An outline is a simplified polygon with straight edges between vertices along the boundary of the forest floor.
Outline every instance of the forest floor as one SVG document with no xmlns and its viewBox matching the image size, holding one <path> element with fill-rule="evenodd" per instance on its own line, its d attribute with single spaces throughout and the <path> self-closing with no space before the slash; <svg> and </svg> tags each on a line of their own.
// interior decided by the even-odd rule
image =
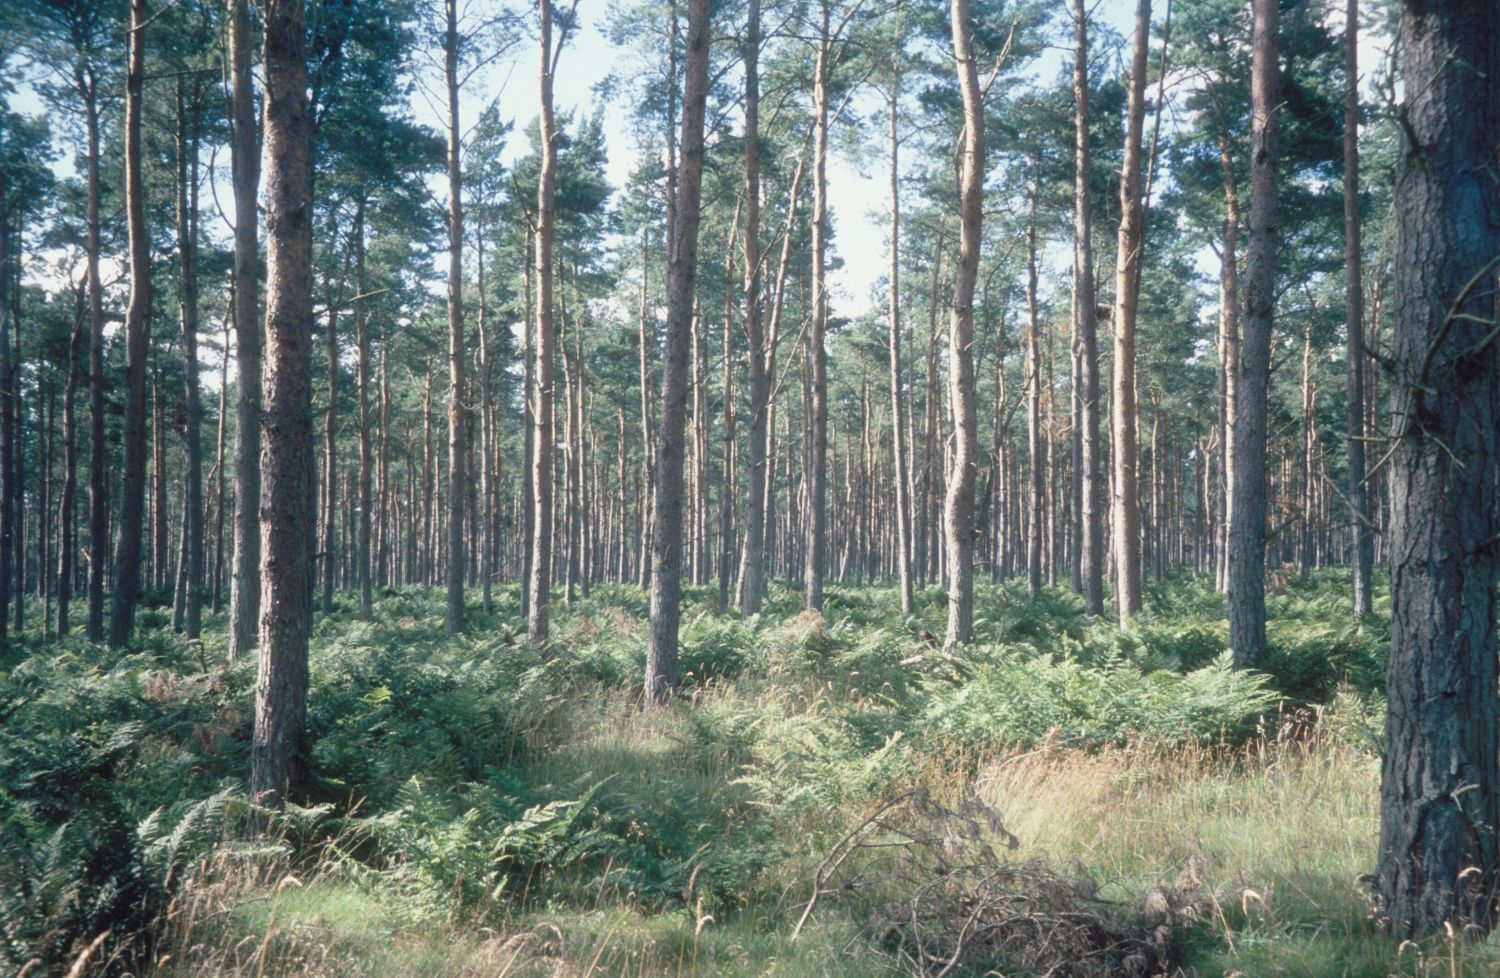
<svg viewBox="0 0 1500 978">
<path fill-rule="evenodd" d="M 1363 624 L 1347 613 L 1347 575 L 1332 570 L 1276 588 L 1270 599 L 1272 657 L 1262 674 L 1227 669 L 1222 600 L 1205 581 L 1184 577 L 1149 586 L 1145 613 L 1129 631 L 1086 619 L 1072 594 L 1050 588 L 1034 600 L 1012 583 L 981 587 L 977 644 L 954 658 L 934 646 L 944 613 L 942 592 L 929 588 L 909 619 L 888 587 L 832 586 L 824 616 L 801 612 L 798 593 L 776 587 L 758 620 L 719 612 L 709 590 L 691 589 L 683 627 L 684 688 L 672 707 L 644 717 L 639 709 L 647 598 L 640 589 L 609 584 L 556 610 L 553 642 L 541 649 L 515 639 L 517 589 L 498 589 L 492 614 L 473 604 L 466 638 L 443 638 L 441 591 L 412 588 L 381 592 L 373 622 L 358 621 L 349 594 L 314 626 L 307 790 L 266 839 L 243 841 L 253 663 L 226 661 L 223 618 L 212 618 L 203 643 L 186 643 L 170 628 L 168 608 L 146 608 L 138 645 L 125 654 L 28 637 L 0 660 L 0 963 L 80 976 L 111 965 L 162 978 L 194 976 L 620 976 L 1127 976 L 1444 976 L 1500 974 L 1500 942 L 1446 940 L 1398 947 L 1373 929 L 1366 874 L 1374 868 L 1387 601 Z"/>
</svg>

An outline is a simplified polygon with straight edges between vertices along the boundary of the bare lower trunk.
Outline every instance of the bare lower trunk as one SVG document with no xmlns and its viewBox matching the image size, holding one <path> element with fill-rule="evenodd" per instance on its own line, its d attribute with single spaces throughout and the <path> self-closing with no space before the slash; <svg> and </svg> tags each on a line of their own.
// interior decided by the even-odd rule
<svg viewBox="0 0 1500 978">
<path fill-rule="evenodd" d="M 1116 609 L 1119 622 L 1126 625 L 1141 608 L 1140 531 L 1135 339 L 1143 229 L 1141 161 L 1151 6 L 1150 0 L 1138 0 L 1126 122 L 1127 126 L 1120 189 L 1121 213 L 1116 264 L 1115 335 L 1112 424 L 1113 430 L 1114 497 L 1112 506 L 1115 561 Z"/>
<path fill-rule="evenodd" d="M 1255 0 L 1252 75 L 1252 136 L 1250 236 L 1247 251 L 1245 281 L 1245 305 L 1237 377 L 1233 496 L 1228 543 L 1228 600 L 1231 648 L 1236 666 L 1259 664 L 1266 653 L 1264 582 L 1267 497 L 1266 468 L 1269 365 L 1275 289 L 1276 202 L 1279 150 L 1276 111 L 1277 91 L 1279 12 L 1277 0 Z"/>
<path fill-rule="evenodd" d="M 661 423 L 657 448 L 657 487 L 653 537 L 649 635 L 643 699 L 647 710 L 666 702 L 678 682 L 678 637 L 682 542 L 683 476 L 685 417 L 701 195 L 709 44 L 709 0 L 690 0 L 682 108 L 681 171 L 677 184 L 676 229 L 669 255 L 667 290 L 667 324 L 662 387 Z"/>
<path fill-rule="evenodd" d="M 1030 488 L 1026 528 L 1028 591 L 1033 598 L 1041 592 L 1043 575 L 1045 472 L 1041 391 L 1042 383 L 1040 331 L 1037 293 L 1038 283 L 1036 229 L 1037 190 L 1034 184 L 1031 189 L 1026 237 L 1027 245 L 1027 344 L 1026 375 L 1028 406 L 1028 461 L 1030 477 Z"/>
<path fill-rule="evenodd" d="M 811 371 L 811 413 L 809 418 L 808 505 L 805 547 L 805 606 L 811 610 L 822 610 L 826 540 L 827 426 L 828 414 L 825 337 L 828 307 L 825 277 L 828 226 L 826 165 L 829 125 L 828 61 L 831 49 L 829 0 L 821 0 L 821 31 L 813 79 L 814 135 L 812 240 L 812 305 L 808 347 Z"/>
<path fill-rule="evenodd" d="M 457 635 L 464 625 L 464 550 L 465 496 L 469 489 L 466 467 L 465 346 L 462 298 L 462 257 L 463 225 L 461 186 L 461 151 L 459 125 L 458 60 L 457 0 L 446 0 L 445 72 L 448 100 L 449 266 L 448 305 L 450 389 L 449 393 L 448 514 L 445 630 L 449 638 Z"/>
<path fill-rule="evenodd" d="M 548 636 L 549 621 L 553 528 L 554 395 L 553 264 L 553 224 L 557 137 L 553 115 L 552 0 L 540 0 L 541 37 L 539 86 L 540 92 L 540 139 L 541 155 L 535 235 L 535 276 L 537 287 L 534 382 L 531 398 L 534 421 L 532 467 L 532 488 L 535 502 L 530 577 L 528 584 L 528 636 L 534 641 L 544 641 Z"/>
<path fill-rule="evenodd" d="M 1347 387 L 1346 418 L 1348 430 L 1347 453 L 1347 496 L 1351 515 L 1352 557 L 1352 603 L 1355 616 L 1368 616 L 1372 609 L 1371 579 L 1373 566 L 1373 548 L 1365 480 L 1365 395 L 1363 379 L 1366 360 L 1363 348 L 1364 320 L 1362 270 L 1361 220 L 1359 195 L 1358 12 L 1358 0 L 1347 0 L 1345 47 L 1344 180 L 1343 184 L 1346 249 L 1346 352 Z"/>
<path fill-rule="evenodd" d="M 1496 339 L 1496 264 L 1500 249 L 1500 201 L 1495 192 L 1492 155 L 1500 138 L 1500 18 L 1494 3 L 1405 3 L 1401 31 L 1406 93 L 1396 179 L 1394 367 L 1390 425 L 1396 448 L 1390 462 L 1392 639 L 1387 675 L 1388 709 L 1383 760 L 1378 881 L 1379 907 L 1394 937 L 1405 939 L 1476 928 L 1481 934 L 1495 927 L 1500 790 L 1497 780 L 1497 585 L 1500 573 L 1500 352 Z"/>
<path fill-rule="evenodd" d="M 1075 107 L 1074 322 L 1079 347 L 1078 362 L 1080 432 L 1074 435 L 1080 444 L 1078 482 L 1079 572 L 1087 615 L 1103 614 L 1104 540 L 1104 501 L 1101 468 L 1103 450 L 1099 422 L 1099 362 L 1092 231 L 1091 173 L 1088 108 L 1089 102 L 1087 20 L 1084 0 L 1074 0 L 1075 40 L 1074 87 Z"/>
<path fill-rule="evenodd" d="M 258 319 L 257 194 L 259 167 L 251 70 L 251 31 L 248 0 L 230 0 L 229 33 L 231 81 L 231 148 L 234 200 L 233 310 L 237 393 L 235 410 L 233 547 L 230 607 L 230 653 L 233 658 L 246 655 L 256 647 L 260 596 L 260 540 L 259 517 L 261 421 L 261 324 Z"/>
<path fill-rule="evenodd" d="M 981 244 L 982 199 L 985 152 L 983 106 L 973 51 L 973 24 L 968 0 L 951 0 L 952 39 L 964 109 L 963 163 L 960 190 L 960 244 L 949 332 L 949 401 L 956 435 L 945 509 L 945 532 L 949 571 L 948 617 L 945 647 L 950 650 L 971 640 L 973 619 L 973 571 L 974 487 L 978 453 L 974 361 L 974 297 Z"/>
<path fill-rule="evenodd" d="M 745 51 L 745 212 L 743 276 L 743 296 L 749 379 L 748 466 L 745 511 L 737 600 L 741 614 L 747 617 L 759 613 L 765 588 L 765 487 L 767 480 L 767 456 L 766 445 L 770 390 L 767 372 L 760 271 L 759 80 L 758 58 L 761 41 L 759 0 L 748 0 Z"/>
<path fill-rule="evenodd" d="M 251 793 L 258 804 L 279 808 L 300 772 L 308 678 L 308 641 L 313 585 L 310 549 L 315 528 L 311 504 L 314 477 L 311 396 L 311 182 L 303 0 L 268 0 L 265 12 L 265 127 L 267 262 L 266 355 L 264 377 L 262 487 L 260 502 L 261 562 L 260 654 L 251 749 Z"/>
<path fill-rule="evenodd" d="M 141 101 L 144 82 L 145 0 L 132 0 L 125 115 L 126 205 L 129 240 L 130 297 L 125 326 L 126 353 L 124 395 L 125 405 L 123 428 L 124 455 L 121 473 L 121 501 L 117 526 L 112 599 L 108 640 L 111 648 L 123 647 L 131 636 L 135 606 L 140 592 L 147 452 L 146 366 L 149 352 L 152 291 L 149 243 L 147 236 L 142 165 Z"/>
<path fill-rule="evenodd" d="M 901 347 L 900 252 L 899 134 L 898 130 L 901 69 L 897 64 L 889 93 L 890 211 L 890 235 L 888 319 L 889 390 L 891 401 L 894 498 L 896 532 L 896 558 L 903 616 L 914 614 L 914 596 L 912 574 L 913 549 L 910 486 L 910 466 L 904 428 L 904 400 L 902 392 Z"/>
</svg>

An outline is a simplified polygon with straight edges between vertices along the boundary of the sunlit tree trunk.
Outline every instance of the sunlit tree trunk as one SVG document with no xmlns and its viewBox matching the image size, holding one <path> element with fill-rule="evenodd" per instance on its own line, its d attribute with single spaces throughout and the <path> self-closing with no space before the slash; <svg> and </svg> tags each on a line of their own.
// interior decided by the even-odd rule
<svg viewBox="0 0 1500 978">
<path fill-rule="evenodd" d="M 1351 516 L 1352 560 L 1352 603 L 1355 616 L 1368 616 L 1372 609 L 1371 585 L 1373 550 L 1365 478 L 1365 397 L 1364 308 L 1359 177 L 1358 26 L 1359 0 L 1346 0 L 1344 135 L 1344 178 L 1343 185 L 1346 252 L 1346 355 L 1347 384 L 1346 421 L 1348 429 L 1347 453 L 1347 496 Z"/>
<path fill-rule="evenodd" d="M 260 597 L 260 540 L 259 517 L 261 422 L 261 324 L 258 317 L 257 196 L 259 165 L 251 71 L 251 31 L 248 0 L 228 0 L 231 89 L 231 151 L 234 209 L 233 316 L 235 333 L 236 403 L 233 482 L 235 502 L 230 608 L 230 656 L 245 656 L 256 646 Z"/>
<path fill-rule="evenodd" d="M 657 446 L 657 484 L 653 530 L 650 620 L 643 700 L 648 710 L 665 703 L 678 683 L 678 635 L 682 556 L 683 478 L 685 418 L 701 196 L 709 47 L 709 0 L 690 0 L 682 106 L 681 169 L 677 183 L 678 201 L 675 211 L 677 225 L 669 255 L 667 289 L 667 326 L 664 354 L 660 428 Z"/>
<path fill-rule="evenodd" d="M 1245 277 L 1245 305 L 1237 373 L 1235 426 L 1233 438 L 1234 478 L 1228 545 L 1228 600 L 1231 648 L 1235 664 L 1242 667 L 1260 663 L 1266 652 L 1264 583 L 1267 500 L 1266 463 L 1269 365 L 1275 294 L 1276 207 L 1278 158 L 1277 95 L 1279 10 L 1277 0 L 1254 0 L 1254 29 L 1252 55 L 1251 213 Z"/>
<path fill-rule="evenodd" d="M 258 804 L 279 808 L 297 775 L 305 724 L 308 675 L 308 643 L 313 583 L 310 551 L 315 527 L 311 503 L 314 475 L 311 393 L 311 253 L 312 179 L 307 91 L 306 31 L 302 0 L 267 0 L 265 11 L 265 129 L 267 261 L 266 348 L 263 383 L 262 491 L 260 500 L 261 564 L 260 652 L 251 751 L 251 793 Z"/>
<path fill-rule="evenodd" d="M 1140 530 L 1135 340 L 1143 227 L 1141 160 L 1151 0 L 1138 0 L 1126 121 L 1126 135 L 1120 187 L 1121 215 L 1116 263 L 1115 334 L 1112 425 L 1113 431 L 1114 498 L 1112 507 L 1115 562 L 1116 611 L 1119 622 L 1125 625 L 1141 608 Z"/>
<path fill-rule="evenodd" d="M 126 209 L 129 240 L 130 298 L 125 323 L 124 456 L 121 471 L 121 499 L 117 529 L 108 644 L 114 648 L 123 647 L 131 636 L 135 606 L 141 589 L 142 551 L 147 453 L 146 367 L 149 353 L 152 293 L 149 240 L 147 235 L 142 164 L 142 100 L 145 70 L 144 48 L 147 13 L 145 0 L 132 0 L 125 110 Z"/>
</svg>

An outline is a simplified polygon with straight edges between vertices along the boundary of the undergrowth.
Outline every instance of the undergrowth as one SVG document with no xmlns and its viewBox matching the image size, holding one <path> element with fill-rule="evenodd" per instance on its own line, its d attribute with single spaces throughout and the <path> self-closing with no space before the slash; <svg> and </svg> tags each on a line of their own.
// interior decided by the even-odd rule
<svg viewBox="0 0 1500 978">
<path fill-rule="evenodd" d="M 900 973 L 900 960 L 860 937 L 865 922 L 832 905 L 793 943 L 789 935 L 819 861 L 849 828 L 899 792 L 925 786 L 954 800 L 984 795 L 1031 857 L 1077 866 L 1059 878 L 1092 878 L 1137 927 L 1133 901 L 1179 874 L 1190 857 L 1217 874 L 1207 891 L 1246 906 L 1206 916 L 1173 940 L 1174 965 L 1204 976 L 1305 955 L 1294 974 L 1426 974 L 1366 929 L 1354 880 L 1373 863 L 1373 761 L 1380 723 L 1385 619 L 1352 620 L 1342 575 L 1323 571 L 1270 597 L 1272 651 L 1262 672 L 1228 668 L 1222 600 L 1205 581 L 1184 576 L 1150 586 L 1144 615 L 1127 631 L 1087 618 L 1074 595 L 1051 589 L 1035 600 L 1013 583 L 980 588 L 974 645 L 951 657 L 938 646 L 944 608 L 939 590 L 920 591 L 915 615 L 902 616 L 894 589 L 831 586 L 824 614 L 801 611 L 800 593 L 776 585 L 759 617 L 744 621 L 717 608 L 711 590 L 688 588 L 682 631 L 682 690 L 673 708 L 645 717 L 639 710 L 647 608 L 640 588 L 605 584 L 559 612 L 547 647 L 519 641 L 517 589 L 499 588 L 493 615 L 471 607 L 466 637 L 444 638 L 441 594 L 421 588 L 384 589 L 367 623 L 344 594 L 314 629 L 305 772 L 295 804 L 257 844 L 243 841 L 254 663 L 226 661 L 222 619 L 211 619 L 203 643 L 184 643 L 160 615 L 124 655 L 81 642 L 22 639 L 0 657 L 0 970 L 31 974 L 532 974 L 666 974 L 767 974 L 859 974 Z M 1264 855 L 1212 839 L 1236 804 L 1259 806 L 1241 826 L 1253 836 L 1295 802 L 1268 771 L 1267 752 L 1330 783 L 1302 801 L 1349 807 L 1352 825 L 1316 824 Z M 1333 841 L 1341 847 L 1316 880 L 1297 874 L 1300 859 Z M 1125 833 L 1150 811 L 1161 814 L 1161 830 Z M 1339 971 L 1331 956 L 1356 953 L 1362 964 Z M 1006 974 L 1027 974 L 1007 944 Z M 1273 913 L 1265 886 L 1284 894 Z M 403 958 L 394 944 L 426 948 Z"/>
</svg>

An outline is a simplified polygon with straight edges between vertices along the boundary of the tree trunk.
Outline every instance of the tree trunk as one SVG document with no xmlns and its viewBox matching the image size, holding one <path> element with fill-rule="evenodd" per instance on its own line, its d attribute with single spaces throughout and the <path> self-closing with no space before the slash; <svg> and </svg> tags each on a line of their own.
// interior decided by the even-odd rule
<svg viewBox="0 0 1500 978">
<path fill-rule="evenodd" d="M 895 64 L 889 97 L 890 207 L 890 247 L 888 333 L 889 379 L 891 404 L 895 519 L 897 534 L 896 551 L 902 615 L 914 614 L 914 596 L 912 574 L 913 546 L 910 489 L 910 464 L 905 437 L 901 363 L 900 232 L 899 104 L 901 87 L 901 65 Z"/>
<path fill-rule="evenodd" d="M 1362 268 L 1361 219 L 1359 195 L 1358 10 L 1358 0 L 1346 0 L 1344 135 L 1344 213 L 1346 248 L 1346 352 L 1347 388 L 1346 415 L 1348 432 L 1347 465 L 1347 496 L 1351 514 L 1352 562 L 1352 602 L 1355 616 L 1368 616 L 1372 609 L 1373 546 L 1365 481 L 1365 408 L 1364 373 L 1366 359 L 1363 348 L 1364 323 Z"/>
<path fill-rule="evenodd" d="M 770 392 L 767 370 L 760 271 L 759 77 L 758 61 L 761 43 L 760 0 L 748 0 L 745 51 L 745 89 L 744 100 L 745 218 L 743 260 L 743 296 L 748 366 L 749 405 L 748 472 L 737 602 L 742 616 L 749 617 L 760 612 L 765 586 L 765 487 L 768 480 L 766 439 Z"/>
<path fill-rule="evenodd" d="M 1096 616 L 1103 614 L 1104 540 L 1104 502 L 1101 472 L 1102 450 L 1099 422 L 1099 359 L 1097 333 L 1097 311 L 1092 244 L 1091 158 L 1089 136 L 1089 104 L 1087 15 L 1084 0 L 1074 0 L 1075 42 L 1074 82 L 1075 114 L 1074 310 L 1074 323 L 1078 345 L 1078 397 L 1081 430 L 1074 435 L 1080 445 L 1077 479 L 1081 490 L 1078 494 L 1079 570 L 1087 615 Z"/>
<path fill-rule="evenodd" d="M 201 599 L 204 581 L 204 515 L 202 481 L 201 414 L 197 348 L 198 315 L 197 256 L 198 167 L 197 160 L 200 102 L 196 81 L 188 121 L 184 75 L 177 79 L 177 224 L 181 274 L 180 321 L 183 347 L 185 423 L 184 434 L 185 471 L 184 528 L 186 551 L 183 563 L 184 633 L 187 640 L 198 639 L 201 629 Z"/>
<path fill-rule="evenodd" d="M 260 538 L 259 517 L 261 424 L 261 324 L 258 318 L 257 198 L 259 165 L 251 65 L 252 30 L 249 13 L 249 0 L 228 0 L 231 89 L 231 146 L 234 204 L 233 310 L 237 393 L 235 410 L 233 547 L 230 606 L 230 655 L 235 658 L 249 654 L 256 647 L 260 598 Z"/>
<path fill-rule="evenodd" d="M 109 544 L 108 454 L 105 429 L 103 292 L 99 266 L 101 250 L 100 203 L 100 133 L 97 82 L 91 67 L 80 67 L 75 75 L 75 83 L 84 96 L 87 139 L 86 179 L 87 186 L 86 247 L 90 332 L 89 355 L 89 400 L 90 434 L 88 567 L 85 630 L 86 639 L 94 642 L 104 640 L 104 607 L 106 567 Z"/>
<path fill-rule="evenodd" d="M 1112 505 L 1117 619 L 1124 626 L 1141 610 L 1140 533 L 1135 338 L 1143 231 L 1141 159 L 1151 7 L 1150 0 L 1138 0 L 1126 121 L 1127 125 L 1120 189 L 1121 214 L 1116 265 L 1115 335 L 1116 347 L 1113 365 L 1113 433 L 1114 497 Z"/>
<path fill-rule="evenodd" d="M 126 207 L 129 243 L 130 296 L 125 327 L 126 350 L 123 435 L 124 455 L 121 476 L 121 501 L 117 527 L 112 599 L 108 638 L 111 648 L 122 648 L 131 636 L 135 606 L 140 592 L 147 452 L 146 370 L 150 338 L 152 289 L 142 170 L 142 100 L 144 80 L 144 29 L 147 19 L 146 0 L 132 0 L 125 112 Z"/>
<path fill-rule="evenodd" d="M 446 634 L 452 638 L 464 628 L 464 557 L 465 495 L 469 488 L 466 469 L 465 343 L 462 298 L 462 257 L 463 225 L 461 186 L 461 161 L 457 8 L 458 0 L 446 0 L 446 31 L 444 47 L 445 76 L 448 98 L 448 110 L 449 258 L 447 308 L 449 332 L 449 365 L 450 381 L 449 404 L 448 501 Z"/>
<path fill-rule="evenodd" d="M 1394 938 L 1418 938 L 1443 931 L 1446 924 L 1487 932 L 1495 925 L 1500 787 L 1497 783 L 1497 583 L 1500 571 L 1500 350 L 1496 340 L 1496 265 L 1500 251 L 1500 207 L 1491 166 L 1500 131 L 1500 14 L 1494 3 L 1405 3 L 1401 28 L 1406 96 L 1395 186 L 1395 316 L 1391 434 L 1397 443 L 1390 463 L 1392 640 L 1387 676 L 1388 708 L 1382 778 L 1378 884 L 1381 910 Z"/>
<path fill-rule="evenodd" d="M 690 0 L 682 108 L 681 171 L 677 183 L 676 227 L 668 267 L 667 294 L 667 324 L 663 373 L 660 429 L 657 447 L 657 485 L 653 531 L 650 624 L 644 690 L 646 709 L 664 704 L 678 683 L 678 636 L 682 543 L 684 431 L 701 195 L 709 45 L 709 0 Z"/>
<path fill-rule="evenodd" d="M 529 597 L 528 634 L 533 641 L 544 641 L 548 634 L 553 528 L 554 393 L 553 266 L 553 225 L 557 137 L 553 112 L 552 0 L 540 0 L 540 159 L 535 237 L 535 274 L 538 292 L 537 300 L 533 407 L 535 426 L 533 438 L 532 481 L 535 504 Z"/>
<path fill-rule="evenodd" d="M 1039 595 L 1042 586 L 1045 474 L 1041 389 L 1042 385 L 1040 329 L 1037 292 L 1038 286 L 1036 229 L 1037 189 L 1034 182 L 1030 190 L 1029 209 L 1026 236 L 1027 258 L 1027 347 L 1026 374 L 1028 405 L 1028 459 L 1031 492 L 1029 498 L 1026 540 L 1027 552 L 1028 593 L 1034 598 Z"/>
<path fill-rule="evenodd" d="M 79 316 L 74 328 L 68 352 L 68 371 L 63 396 L 62 436 L 63 440 L 63 482 L 59 501 L 57 522 L 59 530 L 56 621 L 58 637 L 65 637 L 69 631 L 70 606 L 76 566 L 76 554 L 74 514 L 77 490 L 77 429 L 75 413 L 76 393 L 83 375 L 82 353 L 86 340 L 83 314 Z"/>
<path fill-rule="evenodd" d="M 812 234 L 812 308 L 808 347 L 811 371 L 811 403 L 809 451 L 807 475 L 809 482 L 807 532 L 805 547 L 805 604 L 808 609 L 821 611 L 826 543 L 826 469 L 828 412 L 825 337 L 827 323 L 826 260 L 828 227 L 826 166 L 828 145 L 829 115 L 828 71 L 831 49 L 829 0 L 821 0 L 821 25 L 813 81 L 813 96 L 815 117 Z"/>
<path fill-rule="evenodd" d="M 980 251 L 985 146 L 982 96 L 973 55 L 973 27 L 969 0 L 951 0 L 952 39 L 964 109 L 963 163 L 960 190 L 960 246 L 949 331 L 949 397 L 956 437 L 945 508 L 945 531 L 949 570 L 948 616 L 945 648 L 950 650 L 971 640 L 973 617 L 973 588 L 974 486 L 978 452 L 974 360 L 974 298 Z"/>
<path fill-rule="evenodd" d="M 1234 165 L 1227 133 L 1221 133 L 1219 139 L 1220 160 L 1224 183 L 1225 205 L 1224 239 L 1221 253 L 1219 361 L 1218 380 L 1219 408 L 1218 423 L 1220 470 L 1216 503 L 1218 511 L 1215 576 L 1217 589 L 1227 593 L 1228 567 L 1228 538 L 1234 503 L 1234 435 L 1238 396 L 1238 379 L 1240 348 L 1240 323 L 1238 269 L 1238 244 L 1241 215 Z"/>
<path fill-rule="evenodd" d="M 311 395 L 311 167 L 303 0 L 267 0 L 265 15 L 265 126 L 267 262 L 266 352 L 263 413 L 262 491 L 260 500 L 261 564 L 260 652 L 251 753 L 251 794 L 259 805 L 279 808 L 299 773 L 308 686 L 308 642 L 313 586 L 310 550 L 315 527 L 311 505 L 314 477 Z"/>
<path fill-rule="evenodd" d="M 1267 498 L 1266 467 L 1269 364 L 1275 293 L 1276 201 L 1279 152 L 1276 110 L 1277 94 L 1279 11 L 1277 0 L 1254 0 L 1254 30 L 1252 54 L 1252 136 L 1250 233 L 1245 270 L 1245 309 L 1237 375 L 1233 495 L 1228 542 L 1228 600 L 1231 648 L 1236 666 L 1244 667 L 1260 663 L 1266 652 L 1264 584 Z"/>
<path fill-rule="evenodd" d="M 373 493 L 372 480 L 374 464 L 370 417 L 370 342 L 368 328 L 368 315 L 364 302 L 359 302 L 355 308 L 356 340 L 356 374 L 359 452 L 358 488 L 359 510 L 357 519 L 356 562 L 355 574 L 359 593 L 359 616 L 368 621 L 373 616 L 371 549 Z M 366 229 L 365 224 L 366 202 L 361 194 L 356 203 L 354 235 L 356 290 L 359 295 L 365 294 Z"/>
</svg>

